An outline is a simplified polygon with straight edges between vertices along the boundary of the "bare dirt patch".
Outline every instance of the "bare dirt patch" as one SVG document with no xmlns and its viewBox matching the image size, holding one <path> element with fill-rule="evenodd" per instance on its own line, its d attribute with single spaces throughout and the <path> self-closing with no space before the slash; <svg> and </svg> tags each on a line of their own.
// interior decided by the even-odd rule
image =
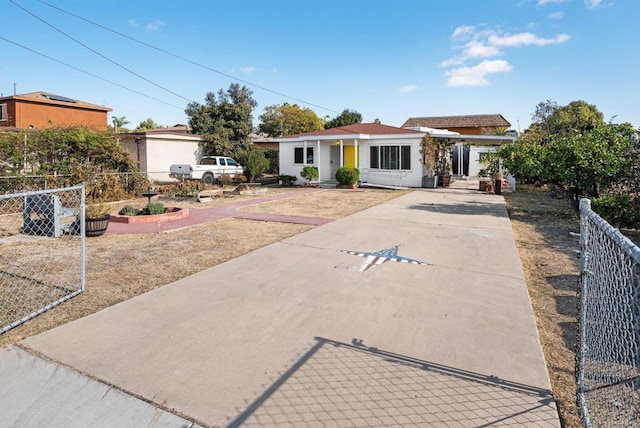
<svg viewBox="0 0 640 428">
<path fill-rule="evenodd" d="M 100 237 L 86 239 L 86 290 L 76 297 L 22 325 L 0 336 L 0 346 L 15 343 L 25 338 L 77 319 L 197 272 L 308 230 L 314 226 L 235 219 L 229 218 L 176 231 L 158 234 L 131 234 L 115 235 L 107 234 Z M 254 205 L 247 207 L 247 211 L 302 215 L 317 217 L 340 218 L 400 196 L 407 192 L 386 190 L 351 191 L 323 190 L 307 196 L 298 196 L 272 203 Z M 231 197 L 216 198 L 204 205 L 191 199 L 157 197 L 166 205 L 187 207 L 191 210 L 234 203 L 245 200 L 259 200 L 262 196 L 239 195 Z M 125 205 L 141 207 L 146 204 L 147 198 L 113 203 L 114 211 Z M 296 189 L 269 189 L 269 194 L 296 191 Z"/>
<path fill-rule="evenodd" d="M 571 236 L 569 232 L 579 232 L 579 218 L 568 200 L 551 198 L 547 189 L 530 186 L 520 186 L 516 192 L 504 194 L 510 216 L 513 232 L 526 280 L 549 373 L 553 391 L 559 410 L 563 427 L 575 428 L 582 427 L 576 403 L 575 356 L 577 333 L 577 293 L 579 269 L 579 262 L 574 251 L 580 247 L 578 238 Z"/>
</svg>

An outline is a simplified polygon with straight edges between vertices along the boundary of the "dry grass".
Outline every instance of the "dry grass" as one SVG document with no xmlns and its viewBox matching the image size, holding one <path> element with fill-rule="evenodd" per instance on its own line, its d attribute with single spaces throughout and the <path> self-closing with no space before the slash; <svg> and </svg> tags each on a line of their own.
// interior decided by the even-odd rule
<svg viewBox="0 0 640 428">
<path fill-rule="evenodd" d="M 517 192 L 505 194 L 515 240 L 525 275 L 552 386 L 563 426 L 567 428 L 577 428 L 582 426 L 576 404 L 575 359 L 575 350 L 577 334 L 577 292 L 579 267 L 574 251 L 579 248 L 578 238 L 570 236 L 569 231 L 579 232 L 579 219 L 568 200 L 563 200 L 550 198 L 546 189 L 520 185 Z"/>
<path fill-rule="evenodd" d="M 225 219 L 169 233 L 132 235 L 108 235 L 87 240 L 87 289 L 81 295 L 0 336 L 0 345 L 15 343 L 22 339 L 90 314 L 186 276 L 307 230 L 313 226 Z M 578 231 L 578 218 L 568 201 L 548 198 L 546 189 L 521 186 L 516 193 L 505 193 L 514 235 L 522 263 L 555 396 L 564 427 L 581 427 L 575 401 L 574 352 L 576 333 L 576 295 L 578 264 L 573 251 L 579 243 L 568 231 Z M 399 196 L 406 192 L 381 190 L 353 191 L 327 190 L 285 200 L 246 207 L 244 211 L 335 218 L 340 218 Z M 262 196 L 236 196 L 232 198 L 217 198 L 205 205 L 186 200 L 159 199 L 167 205 L 176 205 L 193 209 L 227 204 Z M 121 202 L 142 208 L 147 199 Z M 270 193 L 289 191 L 285 189 L 270 189 Z"/>
<path fill-rule="evenodd" d="M 25 338 L 77 319 L 197 272 L 312 228 L 313 226 L 234 219 L 225 219 L 172 232 L 159 234 L 104 235 L 98 238 L 87 238 L 86 243 L 86 291 L 71 300 L 0 336 L 0 346 L 15 343 Z M 306 196 L 298 196 L 272 203 L 254 205 L 245 209 L 249 211 L 340 218 L 399 196 L 407 192 L 389 190 L 339 191 L 326 190 Z M 175 200 L 167 198 L 158 198 L 165 204 L 197 209 L 234 203 L 243 200 L 257 199 L 265 195 L 251 196 L 242 195 L 226 198 L 215 198 L 212 202 L 200 204 L 191 200 Z M 141 208 L 147 202 L 144 198 L 114 204 L 114 210 L 126 204 Z M 296 191 L 285 189 L 269 189 L 269 194 Z"/>
</svg>

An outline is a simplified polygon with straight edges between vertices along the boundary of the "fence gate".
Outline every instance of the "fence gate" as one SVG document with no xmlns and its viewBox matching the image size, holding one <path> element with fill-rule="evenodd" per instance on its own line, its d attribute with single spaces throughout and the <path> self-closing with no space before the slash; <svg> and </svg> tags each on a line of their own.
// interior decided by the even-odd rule
<svg viewBox="0 0 640 428">
<path fill-rule="evenodd" d="M 639 277 L 640 249 L 590 209 L 590 201 L 584 198 L 580 204 L 581 230 L 581 274 L 579 324 L 579 345 L 576 370 L 578 393 L 577 397 L 584 424 L 588 427 L 619 426 L 623 427 L 640 426 L 640 282 Z"/>
<path fill-rule="evenodd" d="M 0 195 L 0 334 L 24 322 L 82 292 L 85 285 L 85 258 L 84 213 L 85 197 L 83 185 L 66 188 Z"/>
</svg>

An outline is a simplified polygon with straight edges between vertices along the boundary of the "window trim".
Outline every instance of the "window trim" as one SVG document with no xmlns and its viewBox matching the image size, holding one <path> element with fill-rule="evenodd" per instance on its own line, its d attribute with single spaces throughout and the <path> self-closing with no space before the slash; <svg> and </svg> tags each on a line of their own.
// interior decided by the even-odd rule
<svg viewBox="0 0 640 428">
<path fill-rule="evenodd" d="M 411 155 L 413 146 L 409 144 L 393 144 L 389 145 L 370 145 L 370 156 L 369 163 L 370 169 L 375 169 L 387 171 L 408 171 L 412 170 L 411 162 L 412 164 Z M 406 161 L 408 161 L 409 165 L 405 165 Z M 398 166 L 394 168 L 394 164 Z"/>
<path fill-rule="evenodd" d="M 305 160 L 305 155 L 304 146 L 294 146 L 294 165 L 315 165 L 315 154 L 313 146 L 306 146 L 306 163 Z M 298 159 L 299 156 L 297 154 L 299 150 L 302 152 L 302 162 L 299 162 Z M 311 157 L 311 162 L 308 161 L 309 157 Z"/>
<path fill-rule="evenodd" d="M 1 104 L 0 105 L 0 120 L 1 122 L 8 121 L 8 105 L 7 103 L 3 103 Z"/>
</svg>

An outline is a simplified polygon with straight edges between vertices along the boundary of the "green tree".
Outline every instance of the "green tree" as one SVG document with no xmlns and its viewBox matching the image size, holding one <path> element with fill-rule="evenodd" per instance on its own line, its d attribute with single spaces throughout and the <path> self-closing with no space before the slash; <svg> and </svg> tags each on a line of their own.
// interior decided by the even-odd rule
<svg viewBox="0 0 640 428">
<path fill-rule="evenodd" d="M 313 110 L 306 108 L 301 108 L 296 104 L 292 105 L 285 103 L 281 105 L 272 105 L 265 107 L 264 112 L 260 117 L 259 131 L 267 134 L 271 137 L 292 135 L 319 130 L 323 129 L 322 121 Z"/>
<path fill-rule="evenodd" d="M 126 119 L 126 117 L 122 116 L 123 117 L 112 116 L 112 122 L 114 126 L 114 132 L 116 133 L 121 132 L 125 132 L 128 130 L 127 129 L 123 127 L 131 122 Z"/>
<path fill-rule="evenodd" d="M 148 118 L 145 120 L 140 122 L 138 126 L 135 129 L 135 131 L 142 131 L 161 128 L 163 126 L 154 122 L 152 118 Z"/>
<path fill-rule="evenodd" d="M 545 101 L 541 102 L 535 107 L 535 111 L 531 116 L 532 122 L 531 129 L 541 131 L 547 136 L 551 135 L 550 119 L 551 117 L 560 106 L 554 101 L 550 100 Z"/>
<path fill-rule="evenodd" d="M 358 112 L 354 110 L 345 109 L 339 115 L 325 123 L 325 129 L 335 128 L 338 127 L 345 126 L 362 122 L 362 115 Z"/>
<path fill-rule="evenodd" d="M 244 167 L 244 174 L 250 182 L 254 182 L 257 177 L 269 169 L 269 159 L 267 159 L 263 150 L 255 146 L 250 146 L 249 148 L 238 155 L 238 160 Z"/>
<path fill-rule="evenodd" d="M 566 106 L 560 107 L 555 110 L 548 119 L 550 131 L 550 135 L 568 135 L 573 132 L 582 133 L 596 128 L 604 124 L 603 115 L 595 106 L 579 99 L 578 101 L 573 101 Z"/>
<path fill-rule="evenodd" d="M 513 144 L 501 148 L 498 153 L 505 167 L 518 179 L 528 181 L 532 180 L 556 185 L 570 196 L 574 208 L 578 210 L 580 197 L 598 198 L 606 190 L 625 180 L 624 175 L 636 158 L 632 155 L 635 142 L 632 137 L 633 128 L 627 124 L 620 126 L 604 124 L 583 132 L 573 131 L 567 135 L 555 134 L 544 144 L 526 137 L 521 137 Z"/>
<path fill-rule="evenodd" d="M 247 151 L 251 143 L 250 136 L 253 128 L 252 119 L 252 111 L 258 105 L 252 97 L 252 92 L 246 87 L 233 83 L 226 92 L 220 90 L 217 95 L 211 92 L 207 93 L 205 99 L 205 105 L 194 102 L 189 103 L 185 111 L 188 117 L 192 132 L 202 136 L 201 147 L 204 154 L 231 156 L 237 159 L 243 151 Z"/>
</svg>

